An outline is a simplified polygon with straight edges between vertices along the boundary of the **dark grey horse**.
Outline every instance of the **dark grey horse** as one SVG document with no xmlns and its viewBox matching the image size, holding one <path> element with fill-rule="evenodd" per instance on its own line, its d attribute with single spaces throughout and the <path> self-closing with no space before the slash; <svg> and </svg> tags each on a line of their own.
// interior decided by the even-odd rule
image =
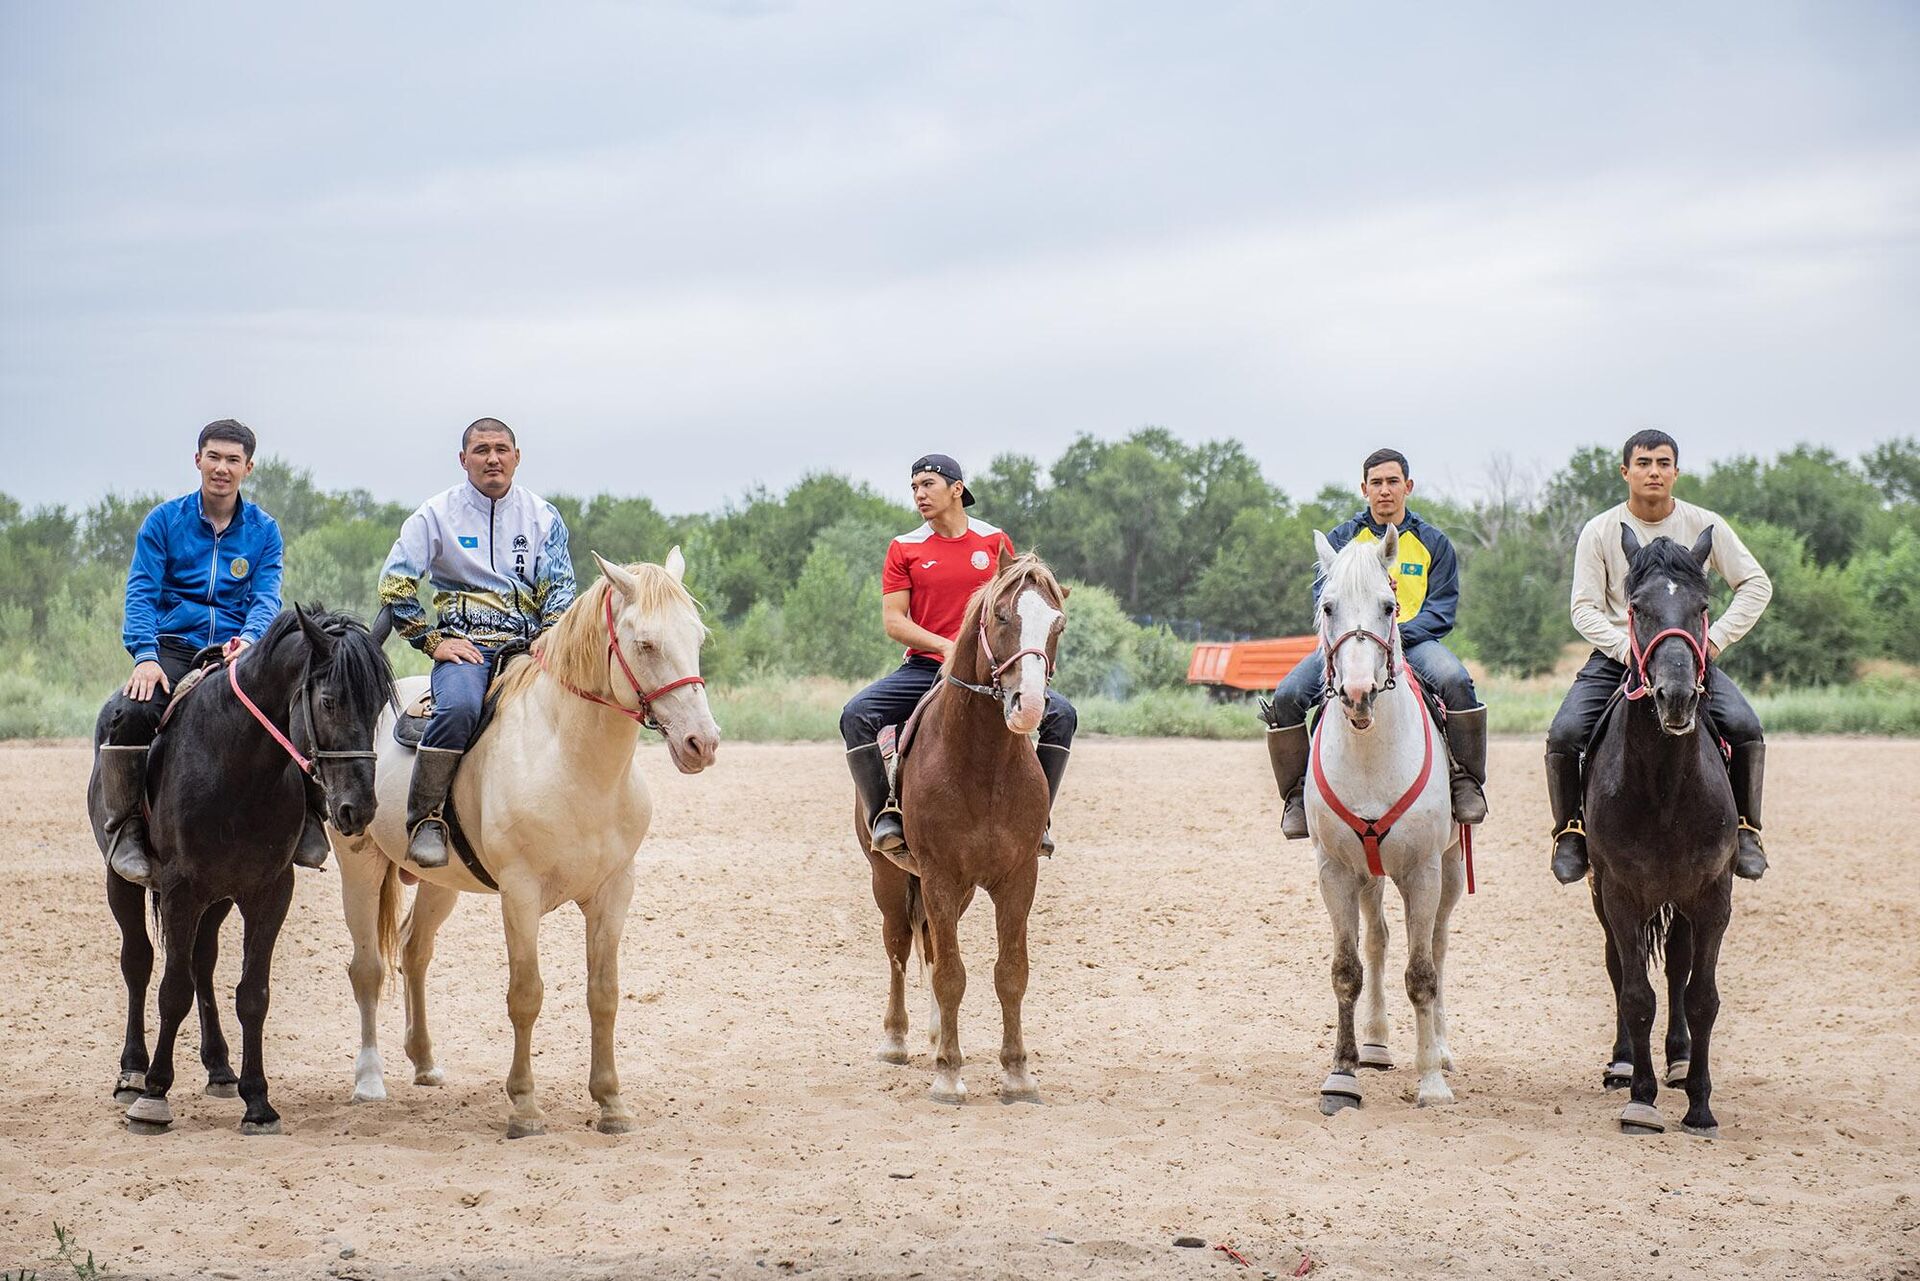
<svg viewBox="0 0 1920 1281">
<path fill-rule="evenodd" d="M 159 1029 L 151 1062 L 145 1045 L 144 1004 L 154 956 L 143 915 L 147 892 L 107 870 L 108 901 L 122 930 L 121 968 L 129 992 L 126 1037 L 115 1098 L 127 1105 L 130 1130 L 161 1133 L 173 1120 L 167 1095 L 173 1081 L 175 1036 L 197 995 L 209 1095 L 245 1097 L 244 1133 L 277 1133 L 280 1119 L 268 1101 L 262 1049 L 272 951 L 289 906 L 294 882 L 292 856 L 304 822 L 306 777 L 294 754 L 307 758 L 326 795 L 327 817 L 343 834 L 360 834 L 374 815 L 374 731 L 380 714 L 393 700 L 393 674 L 379 646 L 359 621 L 315 606 L 283 610 L 257 644 L 177 701 L 148 758 L 149 837 L 155 857 L 155 914 L 167 957 L 158 997 Z M 243 1071 L 234 1077 L 211 991 L 221 923 L 237 903 L 245 924 L 243 965 L 235 999 L 243 1037 Z M 106 849 L 98 770 L 89 785 L 89 808 L 97 841 Z"/>
<path fill-rule="evenodd" d="M 1631 1061 L 1630 1096 L 1619 1122 L 1630 1133 L 1658 1132 L 1666 1127 L 1654 1104 L 1659 1085 L 1649 1048 L 1657 1002 L 1647 966 L 1665 942 L 1670 998 L 1684 1004 L 1684 1016 L 1672 1011 L 1667 1049 L 1672 1083 L 1683 1060 L 1689 1106 L 1682 1127 L 1691 1133 L 1714 1136 L 1709 1051 L 1719 1000 L 1715 976 L 1721 943 L 1731 915 L 1731 863 L 1736 848 L 1738 816 L 1726 767 L 1713 736 L 1702 731 L 1699 713 L 1710 664 L 1705 647 L 1709 587 L 1703 570 L 1714 531 L 1707 530 L 1690 551 L 1662 536 L 1642 548 L 1631 528 L 1622 528 L 1622 543 L 1631 566 L 1626 583 L 1633 650 L 1627 696 L 1614 702 L 1602 722 L 1586 769 L 1585 808 L 1595 904 L 1607 934 L 1608 968 Z"/>
</svg>

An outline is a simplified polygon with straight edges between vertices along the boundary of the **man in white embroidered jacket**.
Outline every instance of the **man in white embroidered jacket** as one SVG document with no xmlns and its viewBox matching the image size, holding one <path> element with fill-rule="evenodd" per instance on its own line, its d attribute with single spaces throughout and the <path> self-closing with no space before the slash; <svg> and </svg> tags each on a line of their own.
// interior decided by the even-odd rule
<svg viewBox="0 0 1920 1281">
<path fill-rule="evenodd" d="M 1771 579 L 1721 515 L 1672 497 L 1678 473 L 1678 444 L 1664 432 L 1646 429 L 1625 442 L 1621 472 L 1630 492 L 1627 501 L 1589 520 L 1580 535 L 1575 556 L 1571 606 L 1573 626 L 1596 647 L 1570 689 L 1549 730 L 1546 772 L 1555 828 L 1552 871 L 1563 884 L 1584 878 L 1589 866 L 1581 818 L 1580 760 L 1597 722 L 1626 675 L 1631 656 L 1625 587 L 1628 569 L 1621 538 L 1622 525 L 1630 527 L 1643 545 L 1662 535 L 1689 547 L 1707 530 L 1713 530 L 1708 565 L 1734 589 L 1727 611 L 1707 629 L 1708 655 L 1713 658 L 1746 635 L 1758 621 L 1772 595 Z M 1745 879 L 1758 879 L 1768 867 L 1760 840 L 1765 748 L 1759 719 L 1726 672 L 1713 666 L 1708 673 L 1707 706 L 1719 732 L 1732 748 L 1731 781 L 1740 822 L 1734 872 Z"/>
<path fill-rule="evenodd" d="M 467 479 L 424 503 L 407 519 L 382 571 L 379 592 L 392 614 L 397 632 L 435 661 L 430 680 L 435 707 L 417 753 L 408 802 L 409 857 L 423 868 L 446 864 L 450 840 L 441 814 L 454 774 L 478 723 L 495 656 L 506 646 L 527 643 L 554 623 L 575 597 L 575 580 L 564 521 L 551 503 L 512 483 L 521 455 L 512 429 L 498 419 L 482 418 L 465 428 L 459 458 Z M 419 582 L 424 575 L 431 585 L 433 614 L 420 601 Z"/>
</svg>

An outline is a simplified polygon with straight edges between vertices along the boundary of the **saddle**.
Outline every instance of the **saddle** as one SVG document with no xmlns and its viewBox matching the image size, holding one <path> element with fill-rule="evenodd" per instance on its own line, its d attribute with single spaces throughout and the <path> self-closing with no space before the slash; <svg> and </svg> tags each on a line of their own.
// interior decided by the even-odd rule
<svg viewBox="0 0 1920 1281">
<path fill-rule="evenodd" d="M 876 738 L 888 780 L 890 802 L 898 797 L 898 774 L 900 767 L 917 736 L 917 731 L 927 709 L 947 682 L 943 680 L 937 682 L 922 695 L 907 719 L 901 726 L 883 726 Z"/>
</svg>

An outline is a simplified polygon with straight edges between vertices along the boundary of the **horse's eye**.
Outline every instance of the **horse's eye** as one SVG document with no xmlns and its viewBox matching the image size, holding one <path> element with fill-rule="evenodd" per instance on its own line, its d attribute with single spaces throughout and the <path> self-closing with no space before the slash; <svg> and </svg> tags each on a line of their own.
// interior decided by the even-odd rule
<svg viewBox="0 0 1920 1281">
<path fill-rule="evenodd" d="M 1331 618 L 1333 611 L 1333 606 L 1330 601 L 1322 605 L 1322 613 Z"/>
<path fill-rule="evenodd" d="M 1390 615 L 1396 611 L 1396 605 L 1392 602 L 1387 602 L 1383 604 L 1383 614 Z"/>
</svg>

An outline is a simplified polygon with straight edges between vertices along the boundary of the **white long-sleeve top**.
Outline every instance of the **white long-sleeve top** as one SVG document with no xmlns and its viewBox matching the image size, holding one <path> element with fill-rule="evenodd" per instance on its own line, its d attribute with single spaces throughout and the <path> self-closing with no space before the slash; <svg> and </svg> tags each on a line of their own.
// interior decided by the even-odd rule
<svg viewBox="0 0 1920 1281">
<path fill-rule="evenodd" d="M 1633 516 L 1625 502 L 1590 519 L 1581 532 L 1576 549 L 1571 598 L 1571 618 L 1576 629 L 1601 652 L 1624 664 L 1631 660 L 1631 644 L 1628 636 L 1626 582 L 1629 566 L 1619 535 L 1623 525 L 1632 527 L 1642 546 L 1663 535 L 1689 548 L 1709 526 L 1714 530 L 1708 565 L 1732 587 L 1735 595 L 1724 613 L 1708 627 L 1708 640 L 1721 652 L 1746 635 L 1760 618 L 1772 596 L 1771 578 L 1728 524 L 1718 513 L 1675 499 L 1673 510 L 1662 522 L 1648 523 Z"/>
</svg>

